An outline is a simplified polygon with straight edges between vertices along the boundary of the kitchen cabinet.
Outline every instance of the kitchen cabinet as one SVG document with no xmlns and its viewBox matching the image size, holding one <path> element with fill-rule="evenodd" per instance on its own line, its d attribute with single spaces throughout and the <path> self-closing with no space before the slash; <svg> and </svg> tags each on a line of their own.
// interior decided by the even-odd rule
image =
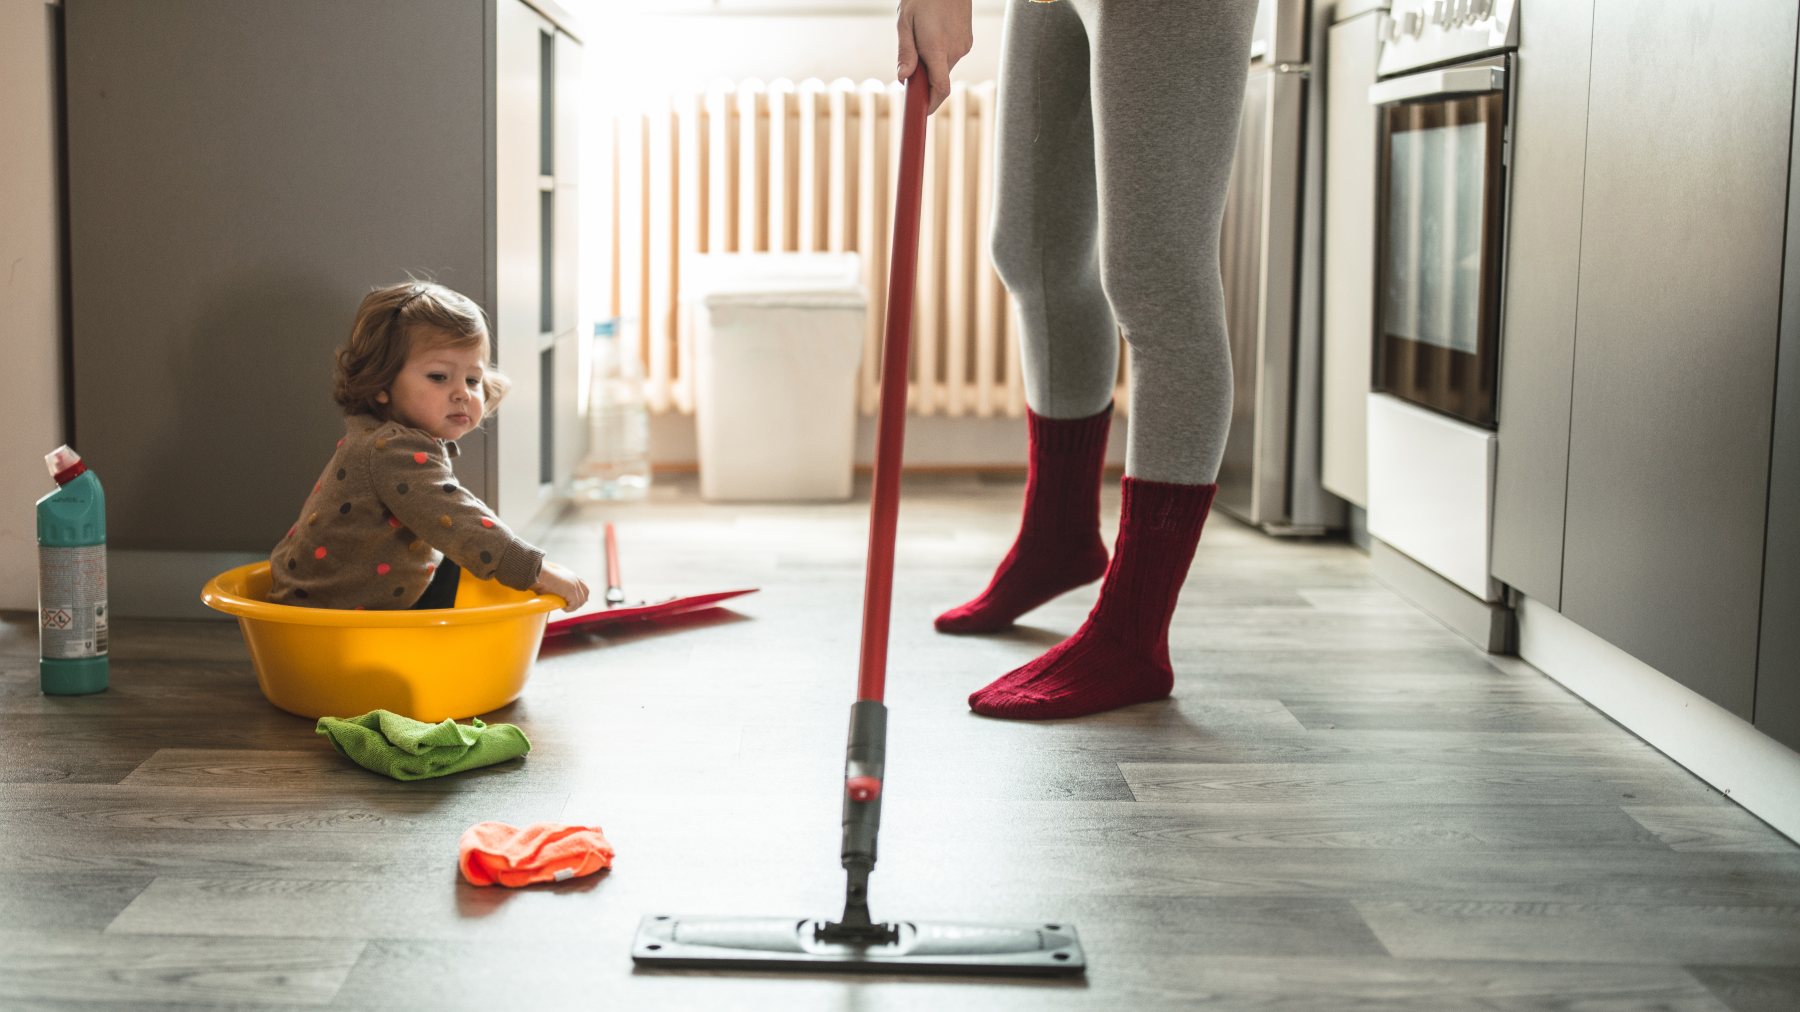
<svg viewBox="0 0 1800 1012">
<path fill-rule="evenodd" d="M 1368 506 L 1368 402 L 1374 334 L 1374 265 L 1378 115 L 1368 99 L 1368 89 L 1376 80 L 1377 32 L 1384 13 L 1369 10 L 1331 26 L 1327 37 L 1326 84 L 1323 325 L 1322 430 L 1321 438 L 1322 484 L 1327 490 L 1363 508 Z"/>
<path fill-rule="evenodd" d="M 1792 148 L 1789 160 L 1788 213 L 1774 427 L 1772 442 L 1768 519 L 1763 571 L 1763 593 L 1754 714 L 1754 723 L 1762 732 L 1800 751 L 1800 614 L 1800 524 L 1794 520 L 1800 516 L 1800 213 L 1800 146 Z M 1796 75 L 1794 134 L 1800 140 L 1800 75 Z"/>
<path fill-rule="evenodd" d="M 1571 385 L 1576 347 L 1577 280 L 1579 272 L 1594 0 L 1566 0 L 1562 3 L 1535 5 L 1522 21 L 1509 160 L 1510 185 L 1505 298 L 1503 308 L 1491 566 L 1494 577 L 1553 608 L 1559 607 L 1562 594 L 1565 502 L 1567 493 Z"/>
<path fill-rule="evenodd" d="M 515 384 L 493 421 L 461 442 L 458 476 L 517 529 L 541 526 L 551 507 L 546 490 L 572 451 L 555 447 L 573 400 L 576 338 L 574 255 L 579 46 L 566 15 L 546 0 L 407 0 L 250 4 L 229 0 L 144 4 L 113 0 L 67 0 L 65 45 L 74 439 L 107 480 L 115 582 L 139 589 L 134 599 L 193 600 L 195 566 L 232 555 L 264 554 L 289 523 L 341 430 L 341 413 L 330 397 L 331 353 L 347 336 L 357 302 L 370 287 L 422 273 L 473 298 L 488 315 L 499 362 Z M 115 599 L 115 611 L 132 614 L 132 601 Z"/>
<path fill-rule="evenodd" d="M 1747 720 L 1752 714 L 1759 635 L 1779 309 L 1795 70 L 1796 8 L 1790 0 L 1698 5 L 1681 0 L 1597 0 L 1594 26 L 1571 406 L 1561 611 L 1570 619 Z"/>
<path fill-rule="evenodd" d="M 578 201 L 577 171 L 580 49 L 538 10 L 516 0 L 498 0 L 495 44 L 496 142 L 494 146 L 498 295 L 495 314 L 497 362 L 515 385 L 492 422 L 498 445 L 497 510 L 501 518 L 516 529 L 530 529 L 556 504 L 556 486 L 569 475 L 570 451 L 578 435 L 570 408 L 578 375 L 576 334 Z"/>
</svg>

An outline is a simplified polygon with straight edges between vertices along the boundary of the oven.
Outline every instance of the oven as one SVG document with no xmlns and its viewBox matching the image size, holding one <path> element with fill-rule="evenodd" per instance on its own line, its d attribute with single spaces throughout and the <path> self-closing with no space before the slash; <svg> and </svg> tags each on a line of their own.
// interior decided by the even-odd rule
<svg viewBox="0 0 1800 1012">
<path fill-rule="evenodd" d="M 1414 589 L 1409 598 L 1489 650 L 1504 642 L 1506 623 L 1502 587 L 1491 577 L 1491 513 L 1498 442 L 1497 391 L 1501 355 L 1511 98 L 1516 84 L 1519 0 L 1396 0 L 1380 26 L 1375 83 L 1367 88 L 1377 127 L 1371 391 L 1368 395 L 1368 528 L 1375 557 L 1391 579 Z"/>
<path fill-rule="evenodd" d="M 1372 389 L 1487 430 L 1496 428 L 1510 85 L 1516 71 L 1515 56 L 1505 49 L 1516 24 L 1511 3 L 1399 1 L 1384 26 L 1383 76 L 1368 93 L 1379 115 L 1375 324 Z M 1478 59 L 1467 59 L 1469 49 L 1490 49 Z"/>
</svg>

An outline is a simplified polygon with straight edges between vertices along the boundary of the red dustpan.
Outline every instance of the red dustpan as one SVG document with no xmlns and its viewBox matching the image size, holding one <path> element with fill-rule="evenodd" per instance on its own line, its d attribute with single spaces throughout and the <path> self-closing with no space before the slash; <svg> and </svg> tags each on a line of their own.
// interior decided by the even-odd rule
<svg viewBox="0 0 1800 1012">
<path fill-rule="evenodd" d="M 908 82 L 896 200 L 886 326 L 857 701 L 852 705 L 846 754 L 840 858 L 846 877 L 844 914 L 837 920 L 790 916 L 648 914 L 640 921 L 631 956 L 638 966 L 648 968 L 905 973 L 1064 975 L 1084 973 L 1085 957 L 1076 930 L 1065 922 L 1003 923 L 873 920 L 868 903 L 869 877 L 874 868 L 885 764 L 886 711 L 884 697 L 911 319 L 920 212 L 927 102 L 927 76 L 921 67 Z M 720 875 L 730 874 L 728 862 L 720 863 Z"/>
<path fill-rule="evenodd" d="M 669 598 L 658 602 L 642 602 L 627 604 L 621 583 L 616 535 L 612 524 L 608 522 L 605 526 L 605 546 L 607 569 L 607 590 L 599 607 L 547 622 L 544 635 L 545 640 L 577 633 L 598 631 L 614 625 L 642 622 L 652 622 L 679 614 L 715 607 L 722 601 L 755 592 L 759 587 Z"/>
</svg>

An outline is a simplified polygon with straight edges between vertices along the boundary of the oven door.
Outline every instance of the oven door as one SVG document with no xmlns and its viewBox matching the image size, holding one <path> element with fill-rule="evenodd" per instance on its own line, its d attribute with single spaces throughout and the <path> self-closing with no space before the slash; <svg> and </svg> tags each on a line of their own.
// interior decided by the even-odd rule
<svg viewBox="0 0 1800 1012">
<path fill-rule="evenodd" d="M 1504 158 L 1507 58 L 1497 57 L 1476 63 L 1418 72 L 1380 82 L 1370 89 L 1370 101 L 1380 108 L 1381 127 L 1377 255 L 1376 342 L 1372 388 L 1485 428 L 1496 428 Z"/>
</svg>

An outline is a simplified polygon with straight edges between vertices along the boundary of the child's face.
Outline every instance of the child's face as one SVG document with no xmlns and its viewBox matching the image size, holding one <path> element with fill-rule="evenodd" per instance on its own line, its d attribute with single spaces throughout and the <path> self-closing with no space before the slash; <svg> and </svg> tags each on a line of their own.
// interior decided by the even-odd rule
<svg viewBox="0 0 1800 1012">
<path fill-rule="evenodd" d="M 377 395 L 378 402 L 388 405 L 393 419 L 446 440 L 458 439 L 476 427 L 483 418 L 485 357 L 480 347 L 457 348 L 415 333 L 407 360 L 390 389 Z"/>
</svg>

